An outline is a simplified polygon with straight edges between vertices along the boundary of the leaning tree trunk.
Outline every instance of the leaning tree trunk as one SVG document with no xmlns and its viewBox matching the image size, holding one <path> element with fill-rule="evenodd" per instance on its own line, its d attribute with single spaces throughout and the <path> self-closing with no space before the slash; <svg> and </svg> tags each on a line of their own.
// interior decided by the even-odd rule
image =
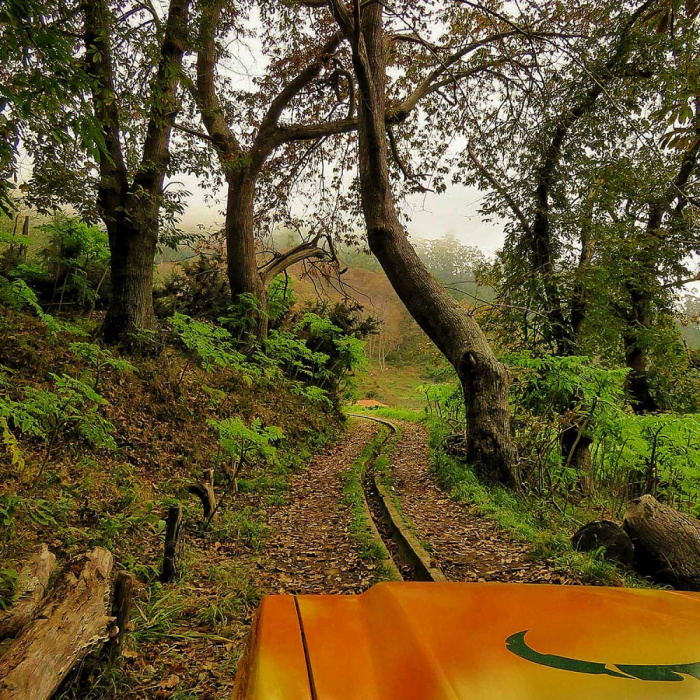
<svg viewBox="0 0 700 700">
<path fill-rule="evenodd" d="M 667 506 L 660 503 L 650 495 L 645 495 L 629 503 L 624 518 L 624 527 L 630 536 L 635 546 L 635 566 L 642 574 L 651 576 L 660 582 L 668 583 L 679 589 L 686 590 L 700 591 L 700 522 Z"/>
<path fill-rule="evenodd" d="M 333 2 L 336 17 L 353 44 L 353 59 L 361 97 L 358 101 L 358 131 L 360 187 L 369 245 L 399 297 L 418 324 L 454 366 L 464 390 L 467 425 L 467 457 L 490 482 L 512 483 L 508 393 L 510 378 L 508 371 L 495 357 L 483 332 L 476 322 L 429 273 L 407 238 L 396 211 L 388 169 L 388 147 L 385 122 L 386 41 L 383 25 L 383 8 L 380 3 L 361 5 L 355 0 L 355 17 L 361 14 L 360 27 L 340 2 Z"/>
<path fill-rule="evenodd" d="M 114 233 L 110 232 L 111 270 L 111 300 L 102 331 L 105 338 L 108 342 L 119 340 L 135 332 L 154 329 L 156 324 L 152 293 L 153 285 L 153 273 L 158 237 L 157 222 L 149 222 L 139 226 L 123 218 L 113 227 Z"/>
</svg>

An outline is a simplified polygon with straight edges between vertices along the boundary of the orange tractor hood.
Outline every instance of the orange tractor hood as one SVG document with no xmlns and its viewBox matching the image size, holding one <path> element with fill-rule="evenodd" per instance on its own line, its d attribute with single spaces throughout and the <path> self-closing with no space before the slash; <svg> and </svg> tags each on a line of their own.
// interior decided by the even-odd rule
<svg viewBox="0 0 700 700">
<path fill-rule="evenodd" d="M 383 583 L 358 596 L 271 596 L 264 599 L 256 615 L 236 680 L 234 696 L 237 700 L 387 699 L 391 698 L 509 700 L 654 698 L 659 699 L 700 698 L 700 594 L 652 590 L 486 583 Z"/>
</svg>

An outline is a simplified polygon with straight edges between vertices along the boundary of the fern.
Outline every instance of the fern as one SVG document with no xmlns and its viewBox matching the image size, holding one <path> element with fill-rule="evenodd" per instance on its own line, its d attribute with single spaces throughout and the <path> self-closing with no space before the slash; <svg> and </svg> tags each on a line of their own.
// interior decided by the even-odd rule
<svg viewBox="0 0 700 700">
<path fill-rule="evenodd" d="M 233 338 L 227 330 L 212 323 L 197 321 L 185 315 L 177 313 L 171 319 L 173 331 L 185 347 L 199 363 L 205 371 L 210 372 L 216 367 L 227 368 L 240 368 L 245 362 L 245 356 L 238 352 L 233 345 Z"/>
<path fill-rule="evenodd" d="M 5 416 L 0 416 L 0 428 L 2 431 L 2 441 L 10 457 L 11 466 L 16 469 L 20 475 L 25 469 L 25 462 L 20 449 L 17 439 L 10 430 Z"/>
</svg>

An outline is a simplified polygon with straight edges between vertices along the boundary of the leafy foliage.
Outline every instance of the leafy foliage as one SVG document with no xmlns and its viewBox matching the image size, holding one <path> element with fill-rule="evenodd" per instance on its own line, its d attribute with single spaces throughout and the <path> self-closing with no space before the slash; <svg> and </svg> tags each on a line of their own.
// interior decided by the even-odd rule
<svg viewBox="0 0 700 700">
<path fill-rule="evenodd" d="M 42 439 L 48 443 L 47 456 L 59 432 L 63 431 L 75 434 L 86 441 L 90 446 L 101 449 L 116 450 L 116 444 L 111 434 L 114 430 L 114 426 L 99 414 L 99 408 L 106 404 L 106 400 L 87 384 L 70 376 L 51 373 L 55 389 L 51 391 L 31 386 L 23 387 L 24 398 L 20 403 L 0 396 L 0 417 L 5 420 L 10 428 L 24 434 Z"/>
<path fill-rule="evenodd" d="M 277 455 L 277 449 L 275 445 L 283 436 L 282 430 L 274 426 L 264 427 L 260 419 L 254 419 L 249 426 L 237 418 L 231 418 L 218 421 L 211 421 L 210 425 L 218 431 L 219 442 L 223 455 L 239 464 L 251 459 L 256 458 L 268 463 L 274 463 Z"/>
</svg>

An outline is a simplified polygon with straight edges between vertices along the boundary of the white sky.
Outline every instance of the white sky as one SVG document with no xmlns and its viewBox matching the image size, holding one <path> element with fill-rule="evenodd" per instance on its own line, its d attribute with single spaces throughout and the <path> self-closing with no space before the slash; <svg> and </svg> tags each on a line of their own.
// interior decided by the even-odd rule
<svg viewBox="0 0 700 700">
<path fill-rule="evenodd" d="M 484 222 L 478 214 L 479 201 L 482 195 L 477 189 L 453 186 L 443 194 L 439 195 L 431 193 L 414 197 L 409 204 L 413 213 L 408 229 L 412 236 L 431 239 L 440 238 L 449 233 L 454 235 L 463 244 L 476 247 L 485 253 L 491 255 L 503 245 L 504 236 L 502 227 Z M 184 184 L 185 188 L 192 193 L 188 201 L 187 210 L 181 224 L 185 230 L 195 230 L 199 225 L 211 228 L 223 227 L 224 192 L 217 192 L 216 201 L 205 201 L 204 190 L 200 188 L 196 177 L 179 174 L 175 179 Z"/>
</svg>

